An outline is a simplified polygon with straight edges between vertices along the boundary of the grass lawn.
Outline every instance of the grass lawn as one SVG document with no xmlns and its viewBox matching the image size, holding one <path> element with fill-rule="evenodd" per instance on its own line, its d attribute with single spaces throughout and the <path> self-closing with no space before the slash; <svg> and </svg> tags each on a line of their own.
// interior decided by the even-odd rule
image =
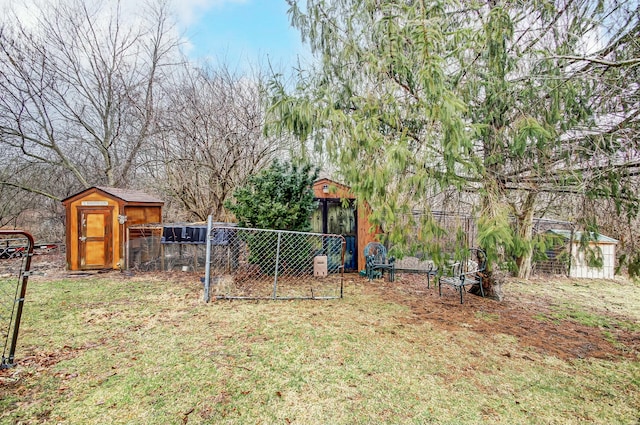
<svg viewBox="0 0 640 425">
<path fill-rule="evenodd" d="M 439 297 L 437 290 L 403 276 L 394 283 L 370 282 L 354 275 L 347 279 L 344 299 L 329 301 L 219 301 L 204 305 L 198 277 L 185 275 L 140 275 L 132 277 L 113 273 L 82 278 L 32 279 L 29 285 L 15 367 L 0 372 L 0 424 L 62 423 L 67 424 L 193 424 L 201 423 L 304 424 L 434 423 L 449 424 L 637 424 L 640 420 L 640 286 L 630 282 L 549 281 L 511 282 L 503 287 L 507 298 L 501 303 L 468 295 L 463 306 L 452 290 Z"/>
</svg>

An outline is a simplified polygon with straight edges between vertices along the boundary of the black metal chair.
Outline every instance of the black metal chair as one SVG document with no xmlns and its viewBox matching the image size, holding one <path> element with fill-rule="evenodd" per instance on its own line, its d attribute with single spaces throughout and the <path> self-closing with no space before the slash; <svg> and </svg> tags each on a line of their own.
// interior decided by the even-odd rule
<svg viewBox="0 0 640 425">
<path fill-rule="evenodd" d="M 438 281 L 439 295 L 442 296 L 442 285 L 447 285 L 452 287 L 460 293 L 460 303 L 463 304 L 463 295 L 467 286 L 479 285 L 480 293 L 484 297 L 483 283 L 482 281 L 486 266 L 487 259 L 485 251 L 479 248 L 472 248 L 468 250 L 467 257 L 455 262 L 449 266 L 449 273 L 438 276 Z"/>
<path fill-rule="evenodd" d="M 369 242 L 364 249 L 364 253 L 366 264 L 365 274 L 369 281 L 373 280 L 375 278 L 382 277 L 385 270 L 392 274 L 394 257 L 387 258 L 387 250 L 380 242 Z"/>
</svg>

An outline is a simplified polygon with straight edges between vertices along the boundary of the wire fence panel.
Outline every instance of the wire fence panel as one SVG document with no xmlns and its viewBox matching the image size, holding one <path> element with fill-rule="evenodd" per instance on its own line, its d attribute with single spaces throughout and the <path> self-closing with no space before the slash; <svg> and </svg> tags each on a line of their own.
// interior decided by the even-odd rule
<svg viewBox="0 0 640 425">
<path fill-rule="evenodd" d="M 415 224 L 405 229 L 406 233 L 406 242 L 401 246 L 387 246 L 390 250 L 390 255 L 397 256 L 398 250 L 409 256 L 415 257 L 420 261 L 431 261 L 431 256 L 429 249 L 437 246 L 443 252 L 448 253 L 452 253 L 458 250 L 475 247 L 476 235 L 477 231 L 475 221 L 470 215 L 467 215 L 442 211 L 432 211 L 427 214 L 442 231 L 440 235 L 425 242 L 420 240 L 419 236 L 421 232 L 421 222 L 425 217 L 427 213 L 417 210 L 412 212 L 412 218 Z"/>
<path fill-rule="evenodd" d="M 163 225 L 151 224 L 131 226 L 127 229 L 126 248 L 126 266 L 128 270 L 144 272 L 151 271 L 179 271 L 202 272 L 205 266 L 205 257 L 206 241 L 201 242 L 180 237 L 167 237 L 167 234 L 172 234 L 178 229 L 190 230 L 196 228 L 196 226 L 184 224 L 180 225 L 174 224 Z M 206 232 L 206 226 L 203 226 L 202 232 Z"/>
<path fill-rule="evenodd" d="M 532 275 L 538 276 L 551 275 L 558 275 L 569 276 L 571 265 L 571 244 L 552 233 L 558 230 L 573 233 L 575 229 L 575 224 L 571 222 L 540 218 L 534 218 L 532 231 L 534 246 L 532 254 Z M 440 211 L 434 211 L 430 213 L 440 228 L 444 230 L 444 234 L 435 239 L 431 243 L 437 245 L 446 253 L 451 253 L 462 247 L 474 248 L 477 238 L 477 226 L 474 219 L 470 216 Z M 421 250 L 419 248 L 412 251 L 406 261 L 410 263 L 431 261 L 425 249 Z M 417 267 L 403 265 L 404 260 L 400 260 L 396 263 L 397 267 L 415 268 Z M 423 213 L 414 211 L 414 218 L 418 220 Z M 518 223 L 512 218 L 512 225 L 515 230 Z M 415 235 L 420 231 L 417 227 L 412 230 Z M 417 245 L 410 235 L 408 241 Z"/>
<path fill-rule="evenodd" d="M 208 231 L 207 248 L 207 261 L 205 273 L 205 301 L 209 301 L 212 296 L 218 299 L 328 299 L 343 298 L 344 263 L 346 242 L 343 236 L 300 232 L 210 226 Z"/>
<path fill-rule="evenodd" d="M 14 365 L 14 358 L 22 312 L 25 298 L 28 277 L 34 248 L 33 237 L 27 232 L 8 230 L 0 230 L 0 264 L 1 268 L 0 277 L 0 347 L 2 354 L 0 368 L 7 368 Z"/>
<path fill-rule="evenodd" d="M 572 234 L 575 230 L 575 225 L 571 222 L 556 220 L 538 218 L 534 218 L 533 225 L 533 234 L 535 242 L 532 257 L 532 270 L 531 274 L 535 276 L 547 276 L 552 275 L 569 276 L 571 264 L 571 244 L 554 234 L 553 231 L 566 231 Z"/>
</svg>

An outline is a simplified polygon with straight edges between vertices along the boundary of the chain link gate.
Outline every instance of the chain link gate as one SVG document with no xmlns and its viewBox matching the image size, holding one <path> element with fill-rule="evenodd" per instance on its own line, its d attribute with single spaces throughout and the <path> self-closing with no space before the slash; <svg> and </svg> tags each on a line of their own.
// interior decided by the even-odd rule
<svg viewBox="0 0 640 425">
<path fill-rule="evenodd" d="M 2 356 L 0 368 L 8 368 L 14 365 L 14 359 L 29 273 L 34 246 L 34 239 L 29 233 L 16 230 L 0 230 L 0 324 Z"/>
<path fill-rule="evenodd" d="M 207 246 L 204 285 L 204 301 L 209 302 L 212 296 L 218 299 L 266 299 L 281 300 L 304 299 L 332 299 L 343 298 L 344 263 L 346 242 L 343 236 L 300 232 L 213 226 L 210 221 L 207 231 Z"/>
</svg>

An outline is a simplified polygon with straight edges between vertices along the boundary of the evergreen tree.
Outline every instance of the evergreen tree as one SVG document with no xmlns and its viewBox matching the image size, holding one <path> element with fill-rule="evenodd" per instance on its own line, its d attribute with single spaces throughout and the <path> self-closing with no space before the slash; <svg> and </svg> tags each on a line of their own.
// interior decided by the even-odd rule
<svg viewBox="0 0 640 425">
<path fill-rule="evenodd" d="M 470 202 L 468 210 L 477 217 L 479 244 L 488 251 L 489 267 L 497 260 L 514 257 L 522 275 L 528 274 L 532 249 L 532 219 L 542 196 L 566 194 L 605 196 L 612 180 L 603 176 L 612 174 L 623 187 L 631 189 L 630 163 L 619 158 L 638 155 L 636 147 L 604 129 L 598 121 L 610 111 L 599 100 L 609 95 L 601 77 L 612 70 L 637 66 L 633 59 L 618 63 L 610 56 L 615 49 L 606 48 L 623 39 L 638 39 L 638 9 L 629 2 L 553 1 L 475 1 L 307 0 L 306 12 L 300 9 L 297 1 L 291 1 L 291 19 L 320 61 L 309 71 L 301 72 L 297 87 L 290 92 L 276 79 L 271 83 L 272 107 L 277 130 L 293 132 L 307 145 L 310 140 L 316 150 L 324 150 L 334 159 L 354 193 L 372 206 L 374 223 L 383 225 L 390 242 L 397 247 L 408 244 L 407 225 L 420 228 L 416 241 L 439 260 L 442 230 L 429 212 L 435 195 L 455 191 L 460 203 Z M 619 204 L 634 212 L 638 199 L 634 191 L 627 191 Z M 620 26 L 614 36 L 602 36 L 615 17 Z M 613 65 L 604 70 L 594 65 L 607 60 Z M 593 172 L 593 164 L 599 164 L 604 172 Z M 426 211 L 416 219 L 415 208 Z M 639 101 L 635 98 L 635 126 Z M 634 113 L 628 106 L 626 119 Z"/>
<path fill-rule="evenodd" d="M 263 229 L 291 230 L 296 231 L 307 231 L 311 229 L 310 217 L 317 206 L 314 197 L 312 186 L 319 172 L 307 164 L 299 166 L 292 163 L 280 162 L 276 160 L 271 166 L 257 174 L 250 177 L 245 185 L 236 189 L 233 194 L 233 202 L 226 202 L 226 207 L 235 215 L 240 226 Z"/>
</svg>

